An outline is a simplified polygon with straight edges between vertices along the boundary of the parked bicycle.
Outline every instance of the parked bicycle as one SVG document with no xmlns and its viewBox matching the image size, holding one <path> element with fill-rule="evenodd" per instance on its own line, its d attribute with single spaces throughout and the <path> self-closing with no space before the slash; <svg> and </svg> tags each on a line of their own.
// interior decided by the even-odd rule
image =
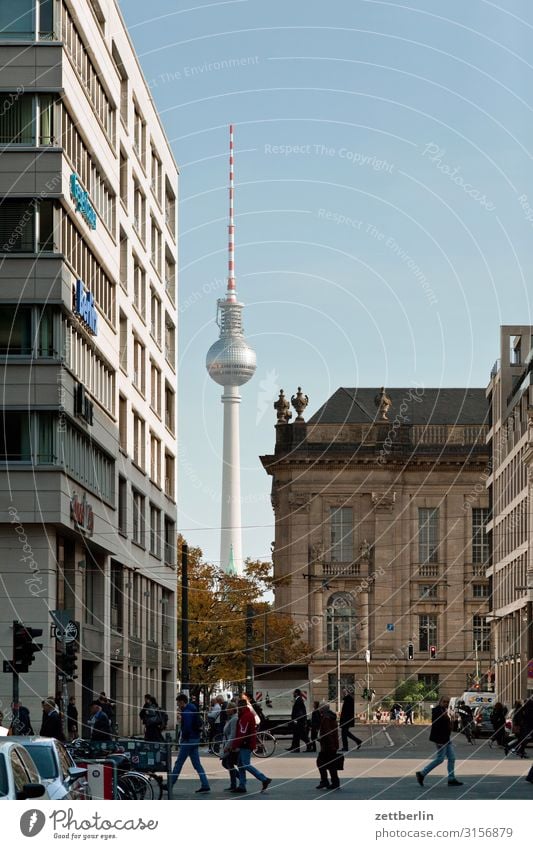
<svg viewBox="0 0 533 849">
<path fill-rule="evenodd" d="M 150 770 L 142 771 L 136 770 L 132 765 L 129 753 L 124 751 L 111 741 L 105 748 L 92 746 L 90 741 L 78 737 L 66 746 L 76 762 L 83 762 L 95 758 L 103 758 L 114 761 L 117 771 L 117 793 L 119 799 L 132 801 L 147 800 L 161 800 L 163 793 L 163 778 L 158 774 Z"/>
</svg>

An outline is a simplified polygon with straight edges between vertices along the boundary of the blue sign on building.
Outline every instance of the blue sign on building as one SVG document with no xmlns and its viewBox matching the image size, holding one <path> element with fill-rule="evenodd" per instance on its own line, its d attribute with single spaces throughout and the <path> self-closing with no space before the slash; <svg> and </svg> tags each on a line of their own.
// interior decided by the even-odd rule
<svg viewBox="0 0 533 849">
<path fill-rule="evenodd" d="M 76 173 L 72 173 L 70 179 L 70 190 L 71 196 L 75 202 L 76 206 L 76 211 L 80 212 L 90 227 L 95 231 L 97 222 L 96 211 L 90 202 L 88 193 L 83 190 Z"/>
<path fill-rule="evenodd" d="M 394 631 L 395 627 L 393 623 L 387 623 L 386 628 L 387 631 L 390 632 Z"/>
<path fill-rule="evenodd" d="M 94 296 L 90 292 L 86 290 L 81 280 L 76 280 L 75 307 L 74 311 L 84 322 L 91 333 L 96 336 L 98 331 L 98 316 L 94 300 Z"/>
</svg>

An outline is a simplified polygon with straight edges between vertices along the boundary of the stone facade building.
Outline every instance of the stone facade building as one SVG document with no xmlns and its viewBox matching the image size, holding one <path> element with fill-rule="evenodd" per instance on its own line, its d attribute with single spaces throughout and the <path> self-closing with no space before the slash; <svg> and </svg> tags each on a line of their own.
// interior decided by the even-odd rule
<svg viewBox="0 0 533 849">
<path fill-rule="evenodd" d="M 302 416 L 309 399 L 300 391 L 291 399 L 299 417 L 290 424 L 289 404 L 282 392 L 276 405 L 278 418 L 274 453 L 261 458 L 266 472 L 272 476 L 272 502 L 275 514 L 274 569 L 276 610 L 290 615 L 312 650 L 311 675 L 313 698 L 336 698 L 337 653 L 340 649 L 341 684 L 354 685 L 360 711 L 361 695 L 369 673 L 376 700 L 394 694 L 397 683 L 411 676 L 450 695 L 459 695 L 477 677 L 482 687 L 491 674 L 490 626 L 487 621 L 489 586 L 486 570 L 490 556 L 485 528 L 489 513 L 486 483 L 489 455 L 486 443 L 488 409 L 484 389 L 339 389 L 306 423 Z"/>
<path fill-rule="evenodd" d="M 500 335 L 500 358 L 493 368 L 487 394 L 491 411 L 489 446 L 491 453 L 491 474 L 488 482 L 492 516 L 488 527 L 492 551 L 492 562 L 488 573 L 493 584 L 491 618 L 494 642 L 497 695 L 509 706 L 517 699 L 523 699 L 533 688 L 533 642 L 532 609 L 533 600 L 532 537 L 533 520 L 531 490 L 533 478 L 533 433 L 531 376 L 533 367 L 533 326 L 501 326 Z"/>
</svg>

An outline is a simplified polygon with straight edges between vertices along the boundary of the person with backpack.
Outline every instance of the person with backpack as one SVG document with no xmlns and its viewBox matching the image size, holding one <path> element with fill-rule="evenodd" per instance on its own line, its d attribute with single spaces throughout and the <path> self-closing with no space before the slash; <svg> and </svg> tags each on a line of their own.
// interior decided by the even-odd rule
<svg viewBox="0 0 533 849">
<path fill-rule="evenodd" d="M 139 715 L 145 727 L 145 740 L 153 742 L 163 742 L 162 730 L 164 721 L 162 713 L 158 706 L 155 698 L 149 694 L 145 694 L 145 702 Z"/>
<path fill-rule="evenodd" d="M 186 694 L 180 693 L 177 698 L 177 705 L 181 715 L 181 729 L 180 744 L 177 758 L 172 771 L 169 790 L 170 794 L 176 782 L 187 759 L 190 758 L 191 763 L 200 778 L 201 786 L 195 792 L 200 793 L 205 793 L 210 791 L 209 783 L 204 769 L 201 763 L 199 753 L 200 736 L 202 728 L 202 721 L 197 707 L 191 702 Z"/>
</svg>

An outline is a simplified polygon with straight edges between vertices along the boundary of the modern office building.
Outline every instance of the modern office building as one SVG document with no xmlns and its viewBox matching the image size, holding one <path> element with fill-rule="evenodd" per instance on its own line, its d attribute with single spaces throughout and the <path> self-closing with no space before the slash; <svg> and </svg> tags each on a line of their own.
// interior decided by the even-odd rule
<svg viewBox="0 0 533 849">
<path fill-rule="evenodd" d="M 500 333 L 500 357 L 493 367 L 487 392 L 491 413 L 489 436 L 489 446 L 491 453 L 490 476 L 488 480 L 491 514 L 488 532 L 491 539 L 492 561 L 488 572 L 492 585 L 491 618 L 495 656 L 496 688 L 499 696 L 509 707 L 517 699 L 524 699 L 533 689 L 533 632 L 532 619 L 533 585 L 532 550 L 531 477 L 533 470 L 533 421 L 531 415 L 533 403 L 532 377 L 533 363 L 533 326 L 501 326 Z"/>
<path fill-rule="evenodd" d="M 275 405 L 277 416 L 275 453 L 261 458 L 267 473 L 272 476 L 272 500 L 275 516 L 274 570 L 276 610 L 291 615 L 301 635 L 310 644 L 313 698 L 337 698 L 337 659 L 343 685 L 354 687 L 362 710 L 361 694 L 368 681 L 379 699 L 393 695 L 399 682 L 412 678 L 443 694 L 458 695 L 477 682 L 484 689 L 491 677 L 490 627 L 487 622 L 489 584 L 485 571 L 488 563 L 486 470 L 489 456 L 486 444 L 487 408 L 484 389 L 340 388 L 306 423 L 302 415 L 309 399 L 300 391 L 291 399 L 299 416 L 290 424 L 289 405 L 283 394 Z"/>
<path fill-rule="evenodd" d="M 50 611 L 59 611 L 81 625 L 78 679 L 68 686 L 85 718 L 93 694 L 103 690 L 116 702 L 118 728 L 125 733 L 141 731 L 138 714 L 144 692 L 152 692 L 173 717 L 176 675 L 175 627 L 176 563 L 176 223 L 177 167 L 115 0 L 5 0 L 0 5 L 0 350 L 2 409 L 0 416 L 0 647 L 3 659 L 11 659 L 13 619 L 43 630 L 43 650 L 20 682 L 22 701 L 31 708 L 38 725 L 41 698 L 59 692 L 58 667 L 59 651 Z M 11 695 L 11 674 L 0 675 L 0 695 L 4 712 Z"/>
</svg>

